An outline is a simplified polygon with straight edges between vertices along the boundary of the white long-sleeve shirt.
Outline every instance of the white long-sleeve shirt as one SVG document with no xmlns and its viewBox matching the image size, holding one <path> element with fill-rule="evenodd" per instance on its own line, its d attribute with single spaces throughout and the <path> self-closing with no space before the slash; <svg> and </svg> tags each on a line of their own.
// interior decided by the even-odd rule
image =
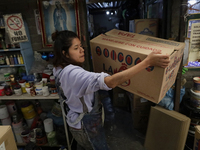
<svg viewBox="0 0 200 150">
<path fill-rule="evenodd" d="M 54 76 L 56 76 L 60 72 L 59 77 L 60 79 L 61 86 L 66 97 L 67 98 L 65 102 L 68 106 L 70 110 L 67 115 L 67 122 L 69 126 L 79 129 L 81 128 L 81 122 L 80 122 L 75 125 L 73 125 L 69 122 L 73 122 L 76 120 L 80 113 L 83 113 L 83 106 L 80 100 L 81 97 L 83 97 L 89 113 L 93 109 L 92 104 L 94 101 L 94 92 L 95 92 L 101 89 L 102 90 L 111 90 L 104 82 L 104 78 L 110 74 L 108 74 L 103 72 L 99 73 L 89 72 L 78 66 L 72 65 L 67 65 L 60 73 L 61 68 L 60 67 L 54 68 L 53 71 Z"/>
</svg>

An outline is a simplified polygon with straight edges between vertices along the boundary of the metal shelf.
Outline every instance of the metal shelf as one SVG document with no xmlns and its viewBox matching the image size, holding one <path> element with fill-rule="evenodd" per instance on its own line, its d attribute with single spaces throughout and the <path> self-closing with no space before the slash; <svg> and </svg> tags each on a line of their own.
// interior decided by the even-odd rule
<svg viewBox="0 0 200 150">
<path fill-rule="evenodd" d="M 0 53 L 1 52 L 14 51 L 20 51 L 22 49 L 18 48 L 12 48 L 10 49 L 0 49 Z"/>
<path fill-rule="evenodd" d="M 45 97 L 46 96 L 42 96 L 36 95 L 37 96 L 32 96 L 28 94 L 23 94 L 19 96 L 14 94 L 15 95 L 7 96 L 0 96 L 0 100 L 20 100 L 35 99 L 49 99 L 47 100 L 52 99 L 59 99 L 59 98 L 58 94 L 52 96 L 50 93 L 50 95 Z"/>
</svg>

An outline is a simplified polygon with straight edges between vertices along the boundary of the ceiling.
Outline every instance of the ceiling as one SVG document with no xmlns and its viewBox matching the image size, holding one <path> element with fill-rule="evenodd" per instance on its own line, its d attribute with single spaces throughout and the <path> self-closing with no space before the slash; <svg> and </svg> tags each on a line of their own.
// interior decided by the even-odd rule
<svg viewBox="0 0 200 150">
<path fill-rule="evenodd" d="M 86 3 L 88 7 L 88 9 L 93 10 L 99 10 L 112 9 L 110 8 L 114 9 L 117 9 L 127 1 L 125 0 L 118 0 L 112 1 L 114 0 L 110 1 L 112 0 L 87 0 Z"/>
</svg>

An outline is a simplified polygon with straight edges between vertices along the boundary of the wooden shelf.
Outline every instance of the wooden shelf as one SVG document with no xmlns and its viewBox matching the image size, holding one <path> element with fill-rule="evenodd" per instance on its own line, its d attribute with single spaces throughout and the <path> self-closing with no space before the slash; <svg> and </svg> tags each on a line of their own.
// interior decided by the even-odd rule
<svg viewBox="0 0 200 150">
<path fill-rule="evenodd" d="M 32 96 L 28 94 L 23 94 L 19 96 L 14 94 L 15 95 L 7 96 L 0 96 L 0 100 L 20 100 L 35 99 L 59 99 L 59 96 L 57 94 L 52 96 L 51 95 L 44 97 L 46 96 L 42 96 L 36 95 L 37 96 Z"/>
</svg>

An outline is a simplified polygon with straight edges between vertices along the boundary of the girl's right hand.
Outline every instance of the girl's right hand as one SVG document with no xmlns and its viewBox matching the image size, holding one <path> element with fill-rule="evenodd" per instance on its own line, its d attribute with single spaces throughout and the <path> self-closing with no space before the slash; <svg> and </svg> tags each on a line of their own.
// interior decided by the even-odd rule
<svg viewBox="0 0 200 150">
<path fill-rule="evenodd" d="M 147 66 L 156 66 L 160 67 L 165 68 L 167 67 L 170 61 L 169 59 L 169 55 L 164 55 L 159 52 L 151 52 L 144 60 L 147 64 Z"/>
</svg>

